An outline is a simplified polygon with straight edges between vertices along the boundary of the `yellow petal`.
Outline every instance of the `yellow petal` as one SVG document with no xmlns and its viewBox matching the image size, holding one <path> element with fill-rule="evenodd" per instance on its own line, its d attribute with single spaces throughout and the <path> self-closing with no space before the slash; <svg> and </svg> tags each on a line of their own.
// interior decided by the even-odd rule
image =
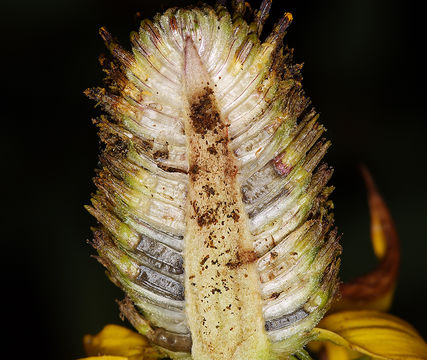
<svg viewBox="0 0 427 360">
<path fill-rule="evenodd" d="M 350 356 L 349 351 L 344 347 L 337 345 L 333 343 L 329 342 L 325 344 L 324 351 L 326 354 L 326 358 L 329 360 L 349 360 L 353 358 L 351 357 Z"/>
<path fill-rule="evenodd" d="M 110 360 L 108 357 L 99 357 L 99 355 L 106 355 L 113 356 L 111 360 L 116 360 L 115 357 L 119 359 L 134 360 L 157 359 L 160 355 L 155 349 L 150 346 L 146 338 L 124 327 L 116 325 L 106 325 L 101 332 L 96 335 L 86 335 L 83 340 L 85 351 L 88 356 L 93 356 L 97 359 L 99 358 L 107 360 Z"/>
<path fill-rule="evenodd" d="M 386 311 L 390 309 L 396 285 L 396 279 L 398 274 L 400 259 L 399 241 L 392 217 L 384 201 L 380 195 L 368 170 L 362 166 L 362 172 L 367 188 L 369 205 L 371 216 L 371 238 L 374 251 L 380 262 L 377 268 L 367 274 L 359 277 L 348 283 L 344 283 L 341 287 L 341 299 L 334 303 L 332 311 L 354 309 L 368 309 Z"/>
<path fill-rule="evenodd" d="M 397 317 L 384 313 L 373 311 L 346 311 L 332 314 L 324 318 L 314 330 L 318 335 L 318 340 L 323 341 L 327 340 L 333 343 L 372 357 L 378 359 L 399 360 L 420 359 L 427 359 L 427 345 L 423 339 L 412 326 Z M 332 358 L 331 359 L 336 360 L 345 358 Z"/>
<path fill-rule="evenodd" d="M 76 359 L 79 360 L 126 360 L 130 359 L 128 357 L 116 356 L 110 356 L 106 355 L 108 356 L 93 356 L 84 358 Z"/>
</svg>

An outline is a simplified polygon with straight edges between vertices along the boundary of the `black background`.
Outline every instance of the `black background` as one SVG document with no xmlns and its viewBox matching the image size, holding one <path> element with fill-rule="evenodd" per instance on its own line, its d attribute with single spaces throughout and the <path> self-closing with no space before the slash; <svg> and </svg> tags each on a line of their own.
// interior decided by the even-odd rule
<svg viewBox="0 0 427 360">
<path fill-rule="evenodd" d="M 82 95 L 84 89 L 101 84 L 102 74 L 96 58 L 105 50 L 97 29 L 104 25 L 128 48 L 128 33 L 138 27 L 136 12 L 147 18 L 171 6 L 191 3 L 178 0 L 143 1 L 59 0 L 19 1 L 3 0 L 1 4 L 1 100 L 2 235 L 2 272 L 3 326 L 8 335 L 4 351 L 12 353 L 20 360 L 30 355 L 47 359 L 72 359 L 83 355 L 81 339 L 84 334 L 98 332 L 105 323 L 121 323 L 114 300 L 123 296 L 107 279 L 102 268 L 90 255 L 95 253 L 85 241 L 91 237 L 89 228 L 96 223 L 83 208 L 94 188 L 91 181 L 97 161 L 98 141 L 90 119 L 99 114 L 93 103 Z M 328 128 L 327 137 L 334 142 L 326 160 L 336 169 L 332 182 L 337 188 L 333 195 L 336 208 L 336 221 L 343 235 L 342 279 L 346 280 L 371 269 L 376 263 L 369 243 L 369 217 L 364 187 L 358 171 L 360 161 L 369 167 L 394 216 L 402 244 L 402 266 L 395 301 L 391 312 L 409 321 L 426 337 L 427 331 L 425 308 L 427 301 L 426 263 L 427 259 L 426 213 L 425 88 L 425 14 L 410 1 L 378 0 L 276 1 L 273 6 L 270 21 L 278 18 L 284 10 L 293 12 L 294 22 L 285 38 L 289 46 L 295 48 L 296 61 L 304 63 L 304 88 L 321 114 L 321 121 Z"/>
</svg>

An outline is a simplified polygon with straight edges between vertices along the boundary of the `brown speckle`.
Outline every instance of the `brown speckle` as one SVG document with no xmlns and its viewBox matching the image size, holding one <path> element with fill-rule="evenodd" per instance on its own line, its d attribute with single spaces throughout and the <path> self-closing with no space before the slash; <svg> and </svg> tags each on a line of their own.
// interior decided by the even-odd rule
<svg viewBox="0 0 427 360">
<path fill-rule="evenodd" d="M 205 134 L 209 131 L 214 130 L 220 121 L 220 116 L 218 111 L 214 102 L 213 91 L 209 86 L 206 86 L 201 93 L 195 99 L 190 105 L 190 118 L 195 132 L 201 134 Z"/>
<path fill-rule="evenodd" d="M 215 195 L 215 191 L 214 188 L 209 185 L 203 185 L 202 187 L 204 191 L 205 191 L 208 196 Z"/>
<path fill-rule="evenodd" d="M 236 209 L 237 210 L 233 210 L 231 214 L 231 216 L 236 223 L 240 218 L 240 216 L 238 214 L 238 210 Z"/>
<path fill-rule="evenodd" d="M 200 227 L 207 226 L 212 224 L 216 224 L 217 222 L 216 215 L 217 217 L 217 210 L 212 208 L 197 217 L 197 222 L 199 226 Z"/>
<path fill-rule="evenodd" d="M 169 152 L 167 150 L 163 151 L 159 150 L 153 153 L 153 158 L 156 160 L 160 158 L 161 159 L 168 159 L 169 155 Z"/>
<path fill-rule="evenodd" d="M 245 250 L 237 252 L 235 261 L 230 261 L 225 265 L 231 269 L 235 269 L 243 265 L 254 262 L 257 258 L 257 257 L 256 253 L 252 250 Z"/>
<path fill-rule="evenodd" d="M 202 267 L 209 258 L 209 255 L 207 255 L 201 260 L 200 264 Z"/>
<path fill-rule="evenodd" d="M 212 145 L 208 147 L 207 150 L 210 154 L 215 155 L 217 154 L 217 152 L 216 148 Z"/>
<path fill-rule="evenodd" d="M 191 178 L 194 182 L 197 178 L 198 173 L 199 175 L 200 167 L 196 164 L 195 164 L 190 167 L 189 172 Z"/>
</svg>

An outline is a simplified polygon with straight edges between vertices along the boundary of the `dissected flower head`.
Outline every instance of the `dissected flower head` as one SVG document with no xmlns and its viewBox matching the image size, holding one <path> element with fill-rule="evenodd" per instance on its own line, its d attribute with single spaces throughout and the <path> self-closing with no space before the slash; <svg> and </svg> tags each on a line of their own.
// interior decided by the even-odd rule
<svg viewBox="0 0 427 360">
<path fill-rule="evenodd" d="M 132 52 L 125 51 L 103 27 L 100 32 L 111 54 L 100 60 L 106 73 L 106 87 L 87 90 L 86 94 L 97 101 L 107 113 L 95 120 L 104 147 L 95 181 L 97 190 L 88 209 L 100 223 L 94 231 L 94 245 L 112 280 L 125 291 L 127 297 L 121 304 L 121 313 L 153 344 L 173 358 L 190 356 L 194 359 L 274 359 L 285 358 L 299 351 L 312 337 L 311 330 L 324 315 L 337 291 L 340 247 L 328 198 L 333 189 L 327 186 L 333 170 L 320 162 L 331 143 L 322 138 L 324 129 L 301 86 L 300 66 L 292 61 L 292 51 L 283 45 L 283 38 L 293 16 L 286 12 L 263 41 L 259 39 L 272 2 L 265 0 L 254 13 L 244 1 L 235 1 L 232 15 L 222 4 L 214 8 L 207 5 L 182 9 L 172 8 L 150 20 L 142 21 L 139 32 L 131 34 Z"/>
</svg>

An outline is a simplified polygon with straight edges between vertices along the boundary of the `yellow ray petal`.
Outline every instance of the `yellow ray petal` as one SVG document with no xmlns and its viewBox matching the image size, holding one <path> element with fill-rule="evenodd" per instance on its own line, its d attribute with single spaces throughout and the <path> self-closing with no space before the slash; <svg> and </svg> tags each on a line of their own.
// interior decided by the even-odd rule
<svg viewBox="0 0 427 360">
<path fill-rule="evenodd" d="M 324 350 L 325 355 L 326 353 L 326 358 L 329 360 L 349 360 L 353 358 L 351 356 L 350 358 L 350 353 L 345 347 L 337 345 L 331 342 L 327 342 L 329 343 L 325 343 Z"/>
<path fill-rule="evenodd" d="M 312 341 L 307 345 L 307 349 L 312 353 L 317 355 L 316 359 L 327 360 L 361 360 L 361 353 L 347 348 L 343 346 L 337 345 L 329 341 L 324 341 L 324 339 L 321 341 Z"/>
<path fill-rule="evenodd" d="M 367 188 L 369 205 L 371 216 L 371 239 L 374 251 L 380 262 L 376 269 L 341 286 L 341 299 L 334 303 L 332 311 L 354 309 L 368 309 L 386 311 L 390 308 L 394 293 L 399 268 L 400 258 L 400 252 L 398 236 L 390 213 L 384 201 L 379 193 L 371 176 L 367 168 L 362 167 L 362 172 Z"/>
<path fill-rule="evenodd" d="M 110 324 L 105 326 L 102 331 L 95 335 L 86 335 L 83 340 L 85 351 L 88 356 L 92 356 L 96 359 L 109 360 L 120 360 L 124 359 L 129 360 L 145 360 L 158 359 L 160 355 L 155 349 L 150 346 L 146 338 L 124 327 Z M 99 355 L 108 355 L 107 357 Z"/>
<path fill-rule="evenodd" d="M 323 341 L 330 341 L 337 345 L 343 346 L 348 349 L 367 355 L 377 359 L 399 360 L 422 359 L 427 359 L 427 345 L 423 339 L 411 325 L 400 319 L 391 315 L 375 311 L 346 311 L 332 314 L 324 318 L 313 331 L 318 333 L 318 340 Z M 331 359 L 336 360 L 346 358 L 332 357 Z"/>
<path fill-rule="evenodd" d="M 105 355 L 107 356 L 94 356 L 78 359 L 76 360 L 126 360 L 130 359 L 128 357 L 116 356 L 111 356 Z"/>
</svg>

